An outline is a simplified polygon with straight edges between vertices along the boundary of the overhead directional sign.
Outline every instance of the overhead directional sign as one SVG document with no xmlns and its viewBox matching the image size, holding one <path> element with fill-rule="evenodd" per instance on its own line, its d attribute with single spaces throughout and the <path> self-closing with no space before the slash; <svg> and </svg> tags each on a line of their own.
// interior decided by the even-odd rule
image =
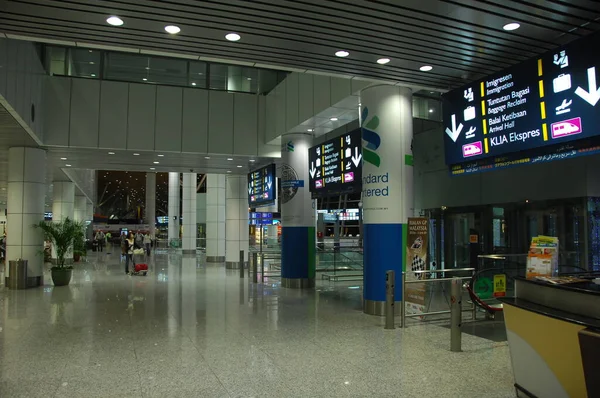
<svg viewBox="0 0 600 398">
<path fill-rule="evenodd" d="M 455 165 L 490 157 L 498 157 L 498 163 L 506 160 L 500 155 L 542 148 L 563 145 L 569 142 L 600 135 L 600 89 L 598 85 L 600 69 L 600 52 L 594 50 L 600 40 L 600 32 L 572 42 L 560 48 L 448 93 L 443 96 L 445 153 L 447 165 Z"/>
<path fill-rule="evenodd" d="M 261 168 L 248 174 L 248 202 L 251 208 L 273 204 L 276 199 L 276 170 L 275 163 Z"/>
<path fill-rule="evenodd" d="M 337 195 L 341 193 L 346 193 L 359 192 L 361 188 L 362 178 L 362 148 L 361 133 L 360 128 L 356 130 L 327 141 L 319 145 L 309 149 L 309 172 L 310 192 L 315 196 L 320 196 Z"/>
</svg>

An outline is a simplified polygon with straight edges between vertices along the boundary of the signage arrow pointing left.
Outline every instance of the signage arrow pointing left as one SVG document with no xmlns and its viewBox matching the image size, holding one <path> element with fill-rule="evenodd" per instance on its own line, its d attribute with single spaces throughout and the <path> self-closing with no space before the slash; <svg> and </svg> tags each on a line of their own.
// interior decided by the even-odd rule
<svg viewBox="0 0 600 398">
<path fill-rule="evenodd" d="M 458 127 L 457 129 L 456 122 L 456 115 L 452 114 L 451 118 L 452 124 L 452 131 L 448 128 L 445 129 L 446 134 L 455 142 L 456 142 L 461 132 L 463 127 L 462 123 L 459 123 Z"/>
<path fill-rule="evenodd" d="M 588 81 L 588 91 L 585 91 L 583 88 L 579 87 L 576 89 L 575 93 L 591 105 L 595 106 L 600 99 L 600 88 L 597 87 L 596 81 L 596 77 L 595 66 L 587 69 Z"/>
</svg>

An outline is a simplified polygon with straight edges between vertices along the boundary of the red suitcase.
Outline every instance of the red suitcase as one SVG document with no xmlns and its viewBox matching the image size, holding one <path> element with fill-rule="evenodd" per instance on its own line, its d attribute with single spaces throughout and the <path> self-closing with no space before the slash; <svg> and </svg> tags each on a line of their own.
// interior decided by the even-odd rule
<svg viewBox="0 0 600 398">
<path fill-rule="evenodd" d="M 137 273 L 141 273 L 145 274 L 148 270 L 148 268 L 147 264 L 143 264 L 139 263 L 141 264 L 136 264 L 135 267 L 134 271 L 137 275 Z"/>
</svg>

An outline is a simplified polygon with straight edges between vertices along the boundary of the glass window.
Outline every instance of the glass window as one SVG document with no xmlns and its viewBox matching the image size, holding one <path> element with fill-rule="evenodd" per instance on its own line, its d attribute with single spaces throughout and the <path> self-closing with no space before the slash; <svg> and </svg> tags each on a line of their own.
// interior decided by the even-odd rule
<svg viewBox="0 0 600 398">
<path fill-rule="evenodd" d="M 91 78 L 99 78 L 100 76 L 101 52 L 96 50 L 73 48 L 69 48 L 68 55 L 69 55 L 68 59 L 67 74 L 71 76 Z"/>
<path fill-rule="evenodd" d="M 184 60 L 145 56 L 144 55 L 117 53 L 107 53 L 105 72 L 105 78 L 110 79 L 135 82 L 143 82 L 170 85 L 186 86 L 188 81 L 187 74 L 187 62 Z"/>
<path fill-rule="evenodd" d="M 227 90 L 228 81 L 228 72 L 227 65 L 215 64 L 210 64 L 209 68 L 210 78 L 210 89 Z"/>
<path fill-rule="evenodd" d="M 53 75 L 64 76 L 66 73 L 66 48 L 58 47 L 51 47 L 47 46 L 45 56 L 46 67 L 48 72 L 51 76 Z"/>
<path fill-rule="evenodd" d="M 441 112 L 441 101 L 437 99 L 421 97 L 419 96 L 413 96 L 413 117 L 438 121 L 441 121 L 442 117 Z"/>
<path fill-rule="evenodd" d="M 206 88 L 207 82 L 207 64 L 203 62 L 194 61 L 190 61 L 189 68 L 189 85 L 199 88 Z"/>
</svg>

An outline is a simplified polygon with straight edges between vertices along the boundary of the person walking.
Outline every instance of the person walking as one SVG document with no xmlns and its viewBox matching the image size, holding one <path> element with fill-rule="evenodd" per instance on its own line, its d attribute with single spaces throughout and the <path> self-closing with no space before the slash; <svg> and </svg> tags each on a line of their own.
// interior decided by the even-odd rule
<svg viewBox="0 0 600 398">
<path fill-rule="evenodd" d="M 151 243 L 152 241 L 150 235 L 147 233 L 146 233 L 143 238 L 143 243 L 145 247 L 147 257 L 148 256 L 150 256 L 151 252 Z"/>
<path fill-rule="evenodd" d="M 135 238 L 133 232 L 130 232 L 130 233 L 127 239 L 125 240 L 126 252 L 125 273 L 129 275 L 130 273 L 129 268 L 129 264 L 131 260 L 132 266 L 132 268 L 135 269 L 135 263 L 133 255 L 134 251 L 135 242 Z"/>
<path fill-rule="evenodd" d="M 96 235 L 96 237 L 95 238 L 98 243 L 98 248 L 101 253 L 106 243 L 106 237 L 104 233 L 100 229 Z"/>
</svg>

